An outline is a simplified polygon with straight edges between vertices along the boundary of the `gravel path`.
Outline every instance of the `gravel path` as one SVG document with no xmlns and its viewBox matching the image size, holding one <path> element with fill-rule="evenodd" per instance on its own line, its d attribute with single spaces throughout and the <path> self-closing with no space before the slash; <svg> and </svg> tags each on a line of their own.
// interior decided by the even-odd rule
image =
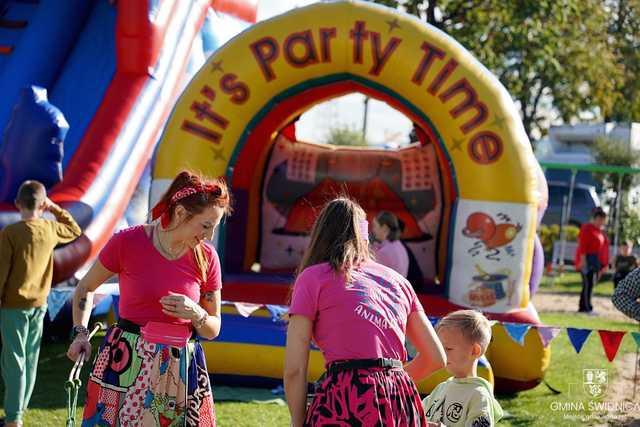
<svg viewBox="0 0 640 427">
<path fill-rule="evenodd" d="M 579 300 L 579 295 L 571 293 L 553 293 L 537 292 L 533 299 L 533 304 L 539 312 L 562 313 L 577 313 Z M 613 320 L 624 321 L 629 321 L 629 318 L 617 310 L 613 305 L 609 297 L 599 296 L 593 296 L 592 301 L 595 313 L 600 317 L 605 317 Z"/>
</svg>

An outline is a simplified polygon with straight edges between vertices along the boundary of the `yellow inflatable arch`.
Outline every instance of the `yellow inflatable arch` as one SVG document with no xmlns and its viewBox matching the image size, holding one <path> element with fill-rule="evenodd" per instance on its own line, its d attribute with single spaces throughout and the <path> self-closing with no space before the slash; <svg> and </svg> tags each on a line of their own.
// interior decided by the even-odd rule
<svg viewBox="0 0 640 427">
<path fill-rule="evenodd" d="M 223 298 L 268 303 L 283 303 L 286 291 L 275 301 L 253 277 L 244 281 L 244 291 L 233 292 L 242 285 L 230 278 L 232 273 L 250 272 L 258 246 L 261 187 L 265 165 L 278 132 L 314 105 L 351 92 L 360 92 L 388 103 L 414 121 L 422 143 L 398 154 L 419 163 L 422 151 L 434 148 L 442 177 L 442 215 L 436 238 L 436 282 L 446 287 L 446 305 L 437 316 L 456 306 L 478 307 L 498 318 L 537 323 L 537 316 L 529 304 L 529 285 L 538 207 L 537 163 L 513 101 L 499 81 L 453 38 L 417 19 L 378 5 L 357 1 L 339 1 L 309 5 L 252 26 L 219 49 L 193 79 L 180 98 L 162 136 L 153 171 L 153 191 L 157 194 L 183 168 L 198 170 L 209 176 L 226 176 L 236 199 L 236 211 L 219 236 L 218 249 L 223 261 L 226 276 Z M 515 379 L 527 382 L 541 377 L 549 355 L 539 347 L 534 353 L 535 374 Z M 420 184 L 402 181 L 403 188 Z"/>
</svg>

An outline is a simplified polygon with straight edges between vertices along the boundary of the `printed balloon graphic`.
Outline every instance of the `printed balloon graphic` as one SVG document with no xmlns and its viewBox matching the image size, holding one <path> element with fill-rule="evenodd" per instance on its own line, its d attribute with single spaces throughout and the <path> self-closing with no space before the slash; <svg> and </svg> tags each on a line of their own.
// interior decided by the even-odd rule
<svg viewBox="0 0 640 427">
<path fill-rule="evenodd" d="M 496 261 L 500 261 L 501 249 L 502 247 L 508 255 L 513 256 L 514 254 L 513 248 L 509 245 L 521 230 L 522 226 L 518 223 L 514 224 L 509 216 L 503 213 L 497 214 L 497 218 L 504 222 L 498 223 L 488 214 L 481 212 L 474 212 L 467 217 L 466 226 L 462 231 L 464 236 L 477 240 L 468 251 L 474 257 L 478 255 L 484 250 L 487 259 Z"/>
</svg>

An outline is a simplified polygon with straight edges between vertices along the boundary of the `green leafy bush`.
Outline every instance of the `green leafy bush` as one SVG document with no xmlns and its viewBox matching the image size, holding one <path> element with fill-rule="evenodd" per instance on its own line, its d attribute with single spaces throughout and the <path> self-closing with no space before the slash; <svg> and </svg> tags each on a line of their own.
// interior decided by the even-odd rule
<svg viewBox="0 0 640 427">
<path fill-rule="evenodd" d="M 557 223 L 549 226 L 543 224 L 538 228 L 538 233 L 545 253 L 552 253 L 554 242 L 560 239 L 560 227 Z M 579 232 L 579 228 L 573 225 L 565 226 L 565 232 L 566 240 L 572 242 L 577 241 L 577 237 Z"/>
</svg>

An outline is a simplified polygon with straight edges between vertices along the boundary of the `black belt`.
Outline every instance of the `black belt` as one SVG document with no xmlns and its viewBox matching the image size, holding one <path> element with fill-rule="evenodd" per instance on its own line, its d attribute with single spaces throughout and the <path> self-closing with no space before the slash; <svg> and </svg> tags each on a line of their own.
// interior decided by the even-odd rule
<svg viewBox="0 0 640 427">
<path fill-rule="evenodd" d="M 402 368 L 403 364 L 400 360 L 384 358 L 380 358 L 376 359 L 356 359 L 341 361 L 335 361 L 330 364 L 326 372 L 331 375 L 345 370 L 376 368 L 385 368 L 389 369 L 394 368 Z"/>
<path fill-rule="evenodd" d="M 121 318 L 117 320 L 117 326 L 124 331 L 140 335 L 140 330 L 141 326 L 127 319 Z"/>
</svg>

